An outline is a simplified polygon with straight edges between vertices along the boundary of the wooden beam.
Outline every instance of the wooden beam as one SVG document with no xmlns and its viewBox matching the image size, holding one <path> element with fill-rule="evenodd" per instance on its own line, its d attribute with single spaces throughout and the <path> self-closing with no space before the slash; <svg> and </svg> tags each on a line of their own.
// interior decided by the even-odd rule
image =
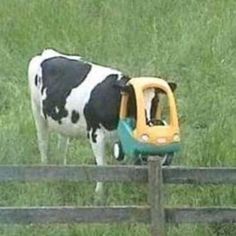
<svg viewBox="0 0 236 236">
<path fill-rule="evenodd" d="M 85 223 L 148 223 L 150 219 L 149 209 L 147 207 L 131 206 L 125 206 L 119 207 L 114 207 L 27 207 L 23 208 L 5 207 L 0 207 L 0 223 L 3 224 L 55 224 L 53 223 L 62 224 Z"/>
<path fill-rule="evenodd" d="M 49 166 L 0 166 L 0 182 L 13 181 L 30 181 L 28 182 L 37 181 L 91 181 L 114 182 L 147 182 L 147 168 L 139 166 L 76 166 L 60 166 L 53 165 Z"/>
<path fill-rule="evenodd" d="M 153 236 L 164 236 L 165 234 L 165 216 L 164 211 L 163 192 L 163 188 L 162 169 L 161 158 L 157 157 L 149 157 L 148 161 L 149 191 L 149 201 L 151 220 L 150 224 L 151 234 Z"/>
<path fill-rule="evenodd" d="M 185 167 L 169 167 L 165 168 L 164 166 L 163 171 L 163 179 L 164 183 L 179 184 L 236 184 L 236 168 L 217 168 L 199 167 L 195 168 Z"/>
<path fill-rule="evenodd" d="M 57 165 L 43 166 L 23 166 L 0 166 L 0 182 L 15 181 L 30 181 L 28 182 L 37 181 L 89 181 L 116 182 L 137 182 L 148 183 L 148 170 L 147 166 L 85 166 L 61 166 Z M 201 168 L 179 167 L 162 167 L 163 181 L 166 184 L 236 184 L 236 168 Z"/>
<path fill-rule="evenodd" d="M 151 223 L 151 218 L 150 207 L 132 206 L 116 206 L 112 207 L 18 207 L 0 207 L 0 224 L 62 224 L 85 223 L 143 223 L 147 224 Z M 236 208 L 214 207 L 201 207 L 197 208 L 165 208 L 165 218 L 167 223 L 188 223 L 195 224 L 199 223 L 201 224 L 224 223 L 236 223 Z"/>
<path fill-rule="evenodd" d="M 213 207 L 200 207 L 198 208 L 166 208 L 165 210 L 166 222 L 171 223 L 191 223 L 195 224 L 199 223 L 203 224 L 222 223 L 236 223 L 236 208 Z"/>
</svg>

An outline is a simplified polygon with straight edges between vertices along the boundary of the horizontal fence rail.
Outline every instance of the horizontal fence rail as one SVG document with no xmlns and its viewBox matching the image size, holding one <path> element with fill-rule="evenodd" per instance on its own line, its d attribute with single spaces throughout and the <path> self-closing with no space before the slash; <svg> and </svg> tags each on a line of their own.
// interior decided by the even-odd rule
<svg viewBox="0 0 236 236">
<path fill-rule="evenodd" d="M 163 177 L 163 183 L 176 184 L 236 184 L 236 168 L 214 168 L 200 167 L 196 168 L 180 167 L 168 167 L 162 169 Z"/>
<path fill-rule="evenodd" d="M 84 223 L 139 223 L 150 224 L 150 207 L 140 206 L 116 206 L 112 207 L 24 207 L 20 208 L 8 207 L 0 207 L 0 224 L 50 224 L 57 223 L 61 224 Z M 168 223 L 198 223 L 202 224 L 209 223 L 236 223 L 236 208 L 210 207 L 201 207 L 197 208 L 165 208 L 165 221 Z"/>
<path fill-rule="evenodd" d="M 148 180 L 148 172 L 147 168 L 140 167 L 122 166 L 64 166 L 52 165 L 50 166 L 0 166 L 0 182 L 11 181 L 30 181 L 28 182 L 37 181 L 85 181 L 91 182 L 91 181 L 114 182 L 141 182 L 146 183 Z"/>
<path fill-rule="evenodd" d="M 166 222 L 171 223 L 192 223 L 196 224 L 197 223 L 201 224 L 224 223 L 236 223 L 236 208 L 234 207 L 229 208 L 221 207 L 199 207 L 195 208 L 166 208 L 165 211 L 165 216 Z"/>
<path fill-rule="evenodd" d="M 144 166 L 105 166 L 101 167 L 95 166 L 57 166 L 52 165 L 50 166 L 0 166 L 0 182 L 11 181 L 63 181 L 85 181 L 122 182 L 139 182 L 148 183 L 148 168 Z M 163 183 L 168 184 L 236 184 L 236 168 L 198 168 L 176 167 L 162 167 L 163 179 Z"/>
<path fill-rule="evenodd" d="M 117 207 L 28 207 L 24 208 L 4 207 L 0 207 L 0 223 L 7 224 L 50 224 L 57 223 L 61 224 L 84 223 L 123 223 L 121 222 L 130 223 L 148 223 L 150 220 L 149 215 L 149 211 L 148 207 L 134 206 L 124 206 L 120 207 L 116 206 Z"/>
</svg>

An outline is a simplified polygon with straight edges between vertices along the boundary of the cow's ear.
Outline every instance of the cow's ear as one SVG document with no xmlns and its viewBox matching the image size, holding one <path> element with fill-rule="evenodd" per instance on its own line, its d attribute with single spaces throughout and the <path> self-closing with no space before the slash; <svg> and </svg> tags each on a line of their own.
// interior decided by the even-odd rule
<svg viewBox="0 0 236 236">
<path fill-rule="evenodd" d="M 123 90 L 123 87 L 124 89 L 127 85 L 126 81 L 121 80 L 117 80 L 116 82 L 115 80 L 114 86 L 119 89 Z"/>
<path fill-rule="evenodd" d="M 177 84 L 173 82 L 168 82 L 168 83 L 170 87 L 173 92 L 176 90 L 177 86 Z"/>
<path fill-rule="evenodd" d="M 177 84 L 173 82 L 168 82 L 168 84 L 170 88 L 172 91 L 173 92 L 176 90 L 177 86 Z M 160 94 L 165 94 L 165 91 L 161 89 L 157 88 L 159 89 L 156 89 L 156 92 Z"/>
<path fill-rule="evenodd" d="M 126 76 L 122 76 L 121 79 L 117 80 L 114 85 L 116 85 L 114 86 L 118 88 L 122 91 L 126 91 L 128 86 L 127 83 L 130 79 L 130 77 Z"/>
</svg>

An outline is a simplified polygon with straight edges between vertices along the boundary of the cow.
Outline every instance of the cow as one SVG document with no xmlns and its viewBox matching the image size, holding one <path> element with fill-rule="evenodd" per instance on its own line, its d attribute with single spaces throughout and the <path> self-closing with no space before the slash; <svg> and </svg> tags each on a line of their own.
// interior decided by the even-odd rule
<svg viewBox="0 0 236 236">
<path fill-rule="evenodd" d="M 39 55 L 34 56 L 29 62 L 28 71 L 28 76 L 31 99 L 31 104 L 37 132 L 38 144 L 42 163 L 47 163 L 48 140 L 50 131 L 58 132 L 59 136 L 59 145 L 64 157 L 64 164 L 66 164 L 66 153 L 68 141 L 70 137 L 77 137 L 84 133 L 88 138 L 98 166 L 106 165 L 104 157 L 106 137 L 116 131 L 119 119 L 119 113 L 121 97 L 121 86 L 127 83 L 130 78 L 118 70 L 89 62 L 79 56 L 62 54 L 52 49 L 46 49 Z M 147 105 L 149 110 L 153 101 L 158 101 L 155 93 L 148 95 Z M 102 183 L 98 181 L 95 192 L 102 192 Z M 174 90 L 176 86 L 174 83 L 169 83 Z"/>
</svg>

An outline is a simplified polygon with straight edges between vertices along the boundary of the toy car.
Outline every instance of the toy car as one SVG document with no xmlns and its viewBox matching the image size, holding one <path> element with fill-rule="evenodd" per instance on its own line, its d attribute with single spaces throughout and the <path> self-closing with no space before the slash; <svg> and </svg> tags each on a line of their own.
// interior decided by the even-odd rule
<svg viewBox="0 0 236 236">
<path fill-rule="evenodd" d="M 123 159 L 136 161 L 141 158 L 153 155 L 163 156 L 163 165 L 169 165 L 172 159 L 173 153 L 179 150 L 180 146 L 180 134 L 174 95 L 169 85 L 165 80 L 153 77 L 139 77 L 137 78 L 133 78 L 123 87 L 122 92 L 118 129 L 119 141 L 113 145 L 113 156 L 118 160 L 125 160 Z M 148 121 L 146 112 L 147 114 L 145 99 L 146 91 L 154 91 L 166 95 L 167 101 L 166 107 L 168 111 L 168 121 L 164 120 L 162 116 L 163 110 L 164 110 L 158 102 L 154 116 Z M 133 112 L 130 112 L 130 105 L 131 101 L 136 108 Z"/>
</svg>

